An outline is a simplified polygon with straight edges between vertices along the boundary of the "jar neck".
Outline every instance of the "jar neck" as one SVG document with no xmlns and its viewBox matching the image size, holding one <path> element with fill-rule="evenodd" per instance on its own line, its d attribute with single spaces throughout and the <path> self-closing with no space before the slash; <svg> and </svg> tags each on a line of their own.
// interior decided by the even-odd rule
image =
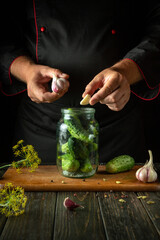
<svg viewBox="0 0 160 240">
<path fill-rule="evenodd" d="M 65 109 L 61 109 L 62 117 L 66 119 L 70 119 L 74 117 L 77 117 L 78 118 L 82 116 L 87 119 L 90 120 L 88 119 L 93 119 L 95 114 L 95 109 L 93 108 L 65 108 L 67 109 L 63 108 Z"/>
</svg>

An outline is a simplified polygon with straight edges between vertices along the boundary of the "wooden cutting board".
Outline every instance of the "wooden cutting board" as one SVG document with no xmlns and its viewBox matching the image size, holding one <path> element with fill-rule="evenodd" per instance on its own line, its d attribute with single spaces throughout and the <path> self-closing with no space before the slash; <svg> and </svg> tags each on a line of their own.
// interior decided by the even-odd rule
<svg viewBox="0 0 160 240">
<path fill-rule="evenodd" d="M 135 171 L 141 166 L 136 166 L 131 170 L 127 172 L 115 174 L 109 174 L 105 172 L 105 166 L 99 166 L 97 173 L 93 176 L 89 178 L 83 179 L 68 178 L 60 175 L 58 171 L 56 166 L 48 165 L 40 165 L 36 171 L 31 173 L 24 169 L 21 174 L 17 173 L 15 169 L 9 168 L 4 175 L 0 180 L 1 188 L 6 182 L 11 182 L 17 186 L 21 186 L 27 191 L 107 191 L 111 190 L 116 191 L 160 191 L 160 184 L 159 180 L 153 183 L 144 183 L 137 180 L 135 176 Z M 121 183 L 116 183 L 118 181 Z"/>
</svg>

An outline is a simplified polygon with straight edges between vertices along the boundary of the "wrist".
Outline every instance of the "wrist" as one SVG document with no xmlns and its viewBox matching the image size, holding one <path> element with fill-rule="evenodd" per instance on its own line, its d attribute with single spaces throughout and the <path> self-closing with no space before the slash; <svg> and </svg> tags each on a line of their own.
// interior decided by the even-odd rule
<svg viewBox="0 0 160 240">
<path fill-rule="evenodd" d="M 129 59 L 124 59 L 122 60 L 111 67 L 111 69 L 112 69 L 120 73 L 125 76 L 127 80 L 130 85 L 140 81 L 144 78 L 143 77 L 138 67 L 134 62 Z"/>
<path fill-rule="evenodd" d="M 32 70 L 33 66 L 36 65 L 31 58 L 30 58 L 26 56 L 21 56 L 19 57 L 11 64 L 10 71 L 13 76 L 19 80 L 27 84 L 29 78 L 28 77 L 28 76 Z"/>
</svg>

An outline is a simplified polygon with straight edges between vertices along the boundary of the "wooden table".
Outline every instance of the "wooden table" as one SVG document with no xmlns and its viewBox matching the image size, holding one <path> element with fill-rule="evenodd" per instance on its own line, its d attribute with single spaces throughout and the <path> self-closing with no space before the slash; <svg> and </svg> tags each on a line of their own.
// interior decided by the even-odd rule
<svg viewBox="0 0 160 240">
<path fill-rule="evenodd" d="M 24 214 L 17 217 L 11 217 L 7 218 L 0 214 L 0 240 L 62 240 L 101 240 L 105 239 L 110 240 L 130 240 L 134 239 L 141 240 L 160 240 L 160 192 L 115 192 L 111 191 L 103 192 L 57 192 L 26 192 L 28 199 L 25 212 Z M 69 197 L 76 202 L 84 206 L 84 208 L 78 208 L 74 211 L 70 211 L 64 208 L 63 202 L 66 197 Z M 147 199 L 136 198 L 140 196 L 147 196 Z M 119 202 L 120 198 L 126 201 L 124 202 Z M 150 204 L 146 203 L 151 201 L 155 203 Z"/>
</svg>

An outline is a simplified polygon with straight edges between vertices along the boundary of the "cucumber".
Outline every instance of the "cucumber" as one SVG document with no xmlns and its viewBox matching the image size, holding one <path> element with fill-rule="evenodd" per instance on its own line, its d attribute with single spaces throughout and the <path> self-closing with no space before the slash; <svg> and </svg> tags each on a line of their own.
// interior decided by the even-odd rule
<svg viewBox="0 0 160 240">
<path fill-rule="evenodd" d="M 128 171 L 132 169 L 135 164 L 135 161 L 131 156 L 127 155 L 122 155 L 117 157 L 116 157 L 109 161 L 106 165 L 106 171 L 109 173 L 116 173 Z"/>
<path fill-rule="evenodd" d="M 73 118 L 71 119 L 64 119 L 64 122 L 67 126 L 67 128 L 70 133 L 73 137 L 85 142 L 92 142 L 89 138 L 89 136 L 87 132 L 82 126 L 79 119 L 77 118 L 78 119 L 74 118 Z"/>
</svg>

